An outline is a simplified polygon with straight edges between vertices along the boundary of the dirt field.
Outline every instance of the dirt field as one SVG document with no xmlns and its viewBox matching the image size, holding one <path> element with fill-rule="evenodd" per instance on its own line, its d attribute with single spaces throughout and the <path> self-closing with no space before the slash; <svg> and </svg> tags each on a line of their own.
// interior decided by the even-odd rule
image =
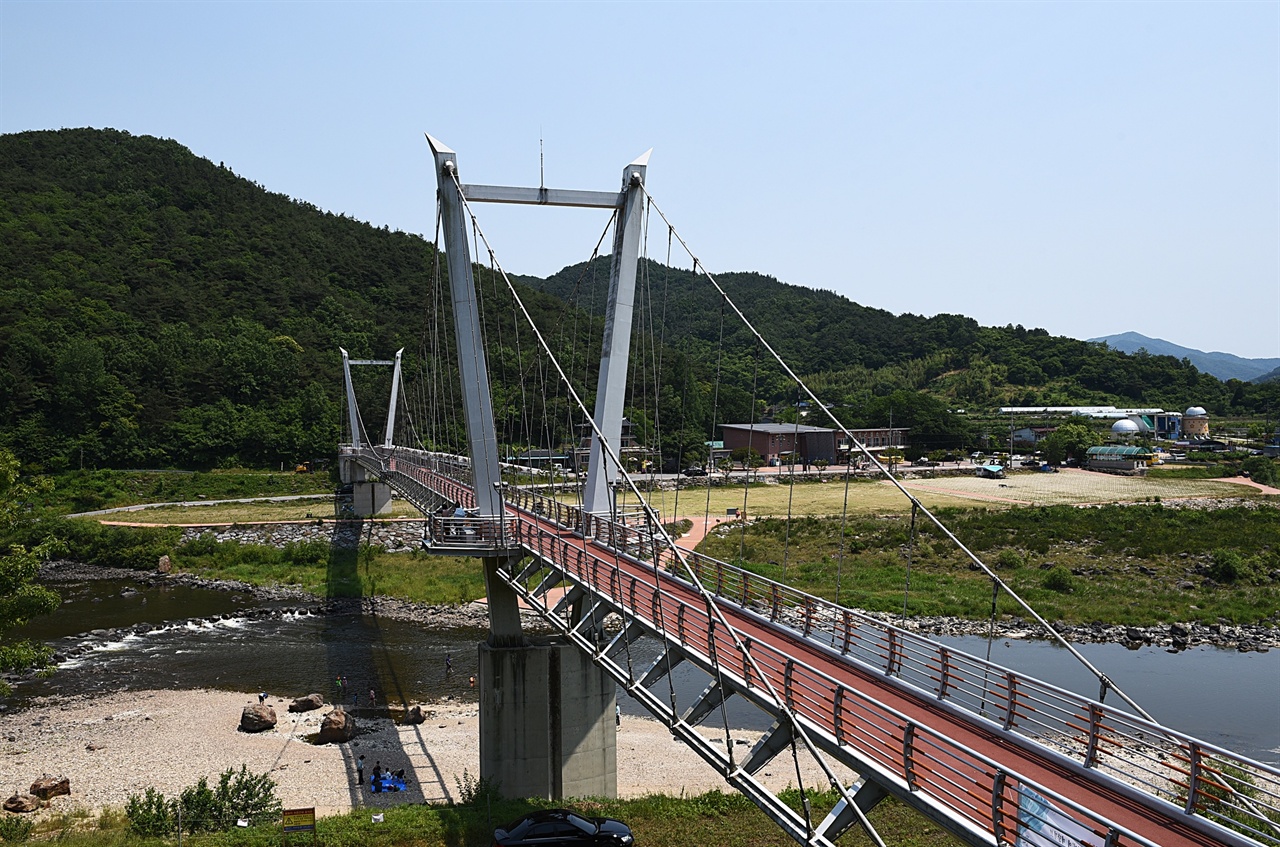
<svg viewBox="0 0 1280 847">
<path fill-rule="evenodd" d="M 1015 471 L 1005 480 L 980 479 L 971 475 L 904 480 L 904 484 L 930 510 L 942 507 L 999 506 L 1077 504 L 1258 496 L 1263 493 L 1243 480 L 1153 480 L 1069 469 L 1053 474 Z M 320 499 L 283 502 L 213 503 L 206 505 L 175 505 L 111 516 L 145 524 L 202 524 L 300 520 L 332 516 L 332 503 Z M 846 487 L 841 479 L 817 484 L 752 486 L 744 508 L 750 516 L 839 515 L 845 509 Z M 653 491 L 649 500 L 665 519 L 680 517 L 724 516 L 729 509 L 744 511 L 742 487 L 716 485 L 709 488 L 693 485 L 680 491 Z M 908 506 L 908 500 L 888 481 L 856 480 L 848 486 L 847 508 L 850 514 L 878 514 L 898 512 Z M 420 517 L 419 513 L 404 501 L 396 500 L 390 517 Z M 619 504 L 622 512 L 635 507 L 634 498 L 624 491 Z M 571 495 L 561 495 L 566 502 L 575 502 Z"/>
<path fill-rule="evenodd" d="M 1124 476 L 1074 469 L 1065 469 L 1058 473 L 1016 472 L 1003 480 L 980 479 L 975 476 L 952 477 L 906 482 L 908 489 L 922 496 L 927 493 L 1012 505 L 1049 505 L 1160 501 L 1190 499 L 1255 497 L 1261 493 L 1242 480 L 1239 484 L 1223 480 L 1161 480 Z"/>
</svg>

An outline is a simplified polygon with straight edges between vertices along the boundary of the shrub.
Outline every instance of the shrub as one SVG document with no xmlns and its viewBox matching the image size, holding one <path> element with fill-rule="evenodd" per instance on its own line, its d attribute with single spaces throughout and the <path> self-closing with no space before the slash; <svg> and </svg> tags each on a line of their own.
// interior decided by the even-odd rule
<svg viewBox="0 0 1280 847">
<path fill-rule="evenodd" d="M 501 801 L 500 782 L 483 777 L 476 778 L 465 769 L 461 777 L 455 776 L 455 781 L 458 791 L 458 805 L 469 806 Z"/>
<path fill-rule="evenodd" d="M 1024 560 L 1021 554 L 1017 550 L 1010 548 L 1006 548 L 1001 550 L 996 559 L 996 567 L 1000 570 L 1016 570 L 1024 565 Z"/>
<path fill-rule="evenodd" d="M 1277 471 L 1277 462 L 1265 456 L 1250 456 L 1243 461 L 1241 467 L 1242 471 L 1247 473 L 1252 480 L 1264 485 L 1275 486 L 1280 475 Z"/>
<path fill-rule="evenodd" d="M 34 824 L 32 820 L 15 815 L 4 814 L 0 819 L 0 840 L 7 842 L 24 842 L 29 839 L 34 828 Z"/>
<path fill-rule="evenodd" d="M 220 775 L 217 786 L 211 789 L 206 778 L 202 777 L 194 786 L 184 789 L 177 800 L 168 799 L 154 788 L 147 788 L 145 795 L 131 795 L 125 809 L 131 831 L 144 836 L 166 836 L 175 831 L 180 811 L 183 830 L 187 832 L 216 832 L 231 829 L 239 818 L 245 818 L 256 824 L 265 822 L 279 816 L 282 807 L 275 793 L 275 783 L 265 774 L 251 774 L 243 764 L 239 771 L 228 769 Z"/>
<path fill-rule="evenodd" d="M 1074 577 L 1066 567 L 1059 565 L 1049 570 L 1045 575 L 1043 582 L 1043 587 L 1048 590 L 1063 593 L 1070 593 L 1074 588 Z"/>
<path fill-rule="evenodd" d="M 148 787 L 144 795 L 131 794 L 124 809 L 131 830 L 137 834 L 146 837 L 161 837 L 170 835 L 174 828 L 174 820 L 176 816 L 176 802 L 168 799 L 154 788 Z"/>
<path fill-rule="evenodd" d="M 1226 549 L 1218 549 L 1213 552 L 1208 574 L 1214 581 L 1222 583 L 1233 583 L 1247 575 L 1247 570 L 1244 560 L 1237 551 Z"/>
</svg>

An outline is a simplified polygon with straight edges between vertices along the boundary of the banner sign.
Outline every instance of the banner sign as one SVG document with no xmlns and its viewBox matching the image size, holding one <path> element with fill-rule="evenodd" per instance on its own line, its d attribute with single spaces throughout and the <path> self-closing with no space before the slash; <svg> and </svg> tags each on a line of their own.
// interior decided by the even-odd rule
<svg viewBox="0 0 1280 847">
<path fill-rule="evenodd" d="M 1062 813 L 1045 798 L 1025 785 L 1019 789 L 1017 847 L 1103 847 L 1104 838 Z"/>
</svg>

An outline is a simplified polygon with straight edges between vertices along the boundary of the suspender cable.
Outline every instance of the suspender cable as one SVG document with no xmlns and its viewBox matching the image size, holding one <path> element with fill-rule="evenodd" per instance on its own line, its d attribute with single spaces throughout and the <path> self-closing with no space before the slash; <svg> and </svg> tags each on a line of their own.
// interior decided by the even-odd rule
<svg viewBox="0 0 1280 847">
<path fill-rule="evenodd" d="M 821 408 L 835 425 L 899 491 L 905 497 L 919 508 L 920 512 L 950 540 L 967 558 L 990 578 L 1042 627 L 1051 637 L 1065 648 L 1101 682 L 1107 677 L 1085 657 L 1026 601 L 1007 584 L 979 557 L 971 550 L 936 516 L 930 511 L 856 438 L 816 396 L 785 361 L 763 337 L 754 325 L 728 296 L 714 276 L 704 270 L 704 275 L 726 301 L 757 340 L 772 355 L 789 377 L 799 383 L 815 408 Z M 1108 679 L 1111 688 L 1143 718 L 1158 723 L 1126 693 Z M 652 206 L 667 224 L 672 225 L 655 201 Z M 689 254 L 694 255 L 678 232 L 674 235 Z M 647 188 L 641 187 L 649 197 Z"/>
<path fill-rule="evenodd" d="M 886 847 L 852 796 L 822 756 L 792 708 L 760 666 L 722 612 L 714 597 L 705 587 L 690 564 L 684 551 L 677 546 L 662 526 L 652 508 L 642 497 L 633 478 L 620 463 L 618 453 L 606 439 L 551 351 L 524 304 L 520 301 L 520 310 L 541 346 L 548 355 L 575 404 L 584 416 L 593 434 L 600 441 L 602 448 L 619 469 L 619 477 L 638 499 L 657 538 L 674 559 L 674 563 L 686 576 L 690 587 L 704 599 L 711 620 L 729 636 L 736 650 L 760 681 L 762 689 L 786 717 L 811 754 L 823 769 L 830 783 L 835 786 L 846 804 L 857 816 L 863 828 L 878 847 Z M 519 301 L 519 297 L 511 281 L 499 264 L 498 269 L 513 296 Z M 456 174 L 451 174 L 464 207 L 470 211 Z M 659 579 L 659 556 L 653 556 L 653 570 L 656 586 Z M 661 615 L 661 594 L 659 590 L 659 611 Z"/>
<path fill-rule="evenodd" d="M 749 418 L 748 437 L 748 444 L 745 450 L 744 461 L 743 504 L 740 519 L 740 546 L 738 560 L 740 565 L 745 562 L 745 536 L 747 524 L 747 511 L 749 488 L 752 469 L 755 463 L 754 456 L 756 452 L 754 448 L 754 441 L 759 370 L 761 354 L 761 347 L 757 344 L 753 372 L 751 406 Z M 724 296 L 727 303 L 728 298 Z"/>
<path fill-rule="evenodd" d="M 905 625 L 908 613 L 908 604 L 912 561 L 916 544 L 916 521 L 918 509 L 917 505 L 913 501 L 911 512 L 910 527 L 904 586 L 904 597 L 902 619 Z"/>
</svg>

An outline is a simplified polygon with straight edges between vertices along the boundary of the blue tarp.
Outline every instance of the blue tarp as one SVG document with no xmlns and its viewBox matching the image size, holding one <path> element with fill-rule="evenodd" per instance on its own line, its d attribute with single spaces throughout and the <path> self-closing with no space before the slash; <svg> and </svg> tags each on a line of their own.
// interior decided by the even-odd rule
<svg viewBox="0 0 1280 847">
<path fill-rule="evenodd" d="M 370 785 L 372 793 L 378 793 L 390 791 L 405 791 L 406 785 L 404 780 L 389 773 L 384 773 L 378 776 L 370 776 Z"/>
</svg>

